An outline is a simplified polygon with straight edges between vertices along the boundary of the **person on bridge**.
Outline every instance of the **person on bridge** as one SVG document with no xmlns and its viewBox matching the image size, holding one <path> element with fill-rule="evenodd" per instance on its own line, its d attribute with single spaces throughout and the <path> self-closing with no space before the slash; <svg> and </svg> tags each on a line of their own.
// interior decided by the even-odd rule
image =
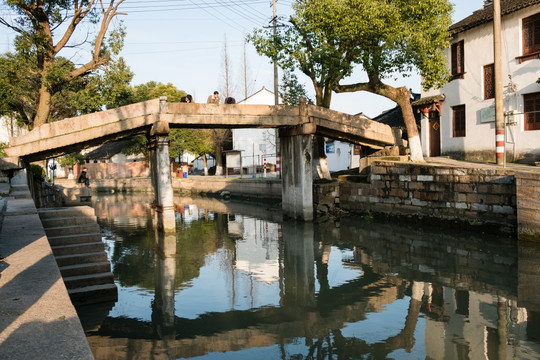
<svg viewBox="0 0 540 360">
<path fill-rule="evenodd" d="M 214 91 L 214 93 L 208 97 L 207 102 L 209 104 L 219 104 L 220 99 L 219 98 L 219 93 L 218 91 Z"/>
<path fill-rule="evenodd" d="M 180 102 L 187 103 L 192 103 L 193 101 L 192 95 L 189 94 L 181 98 Z"/>
<path fill-rule="evenodd" d="M 234 97 L 227 97 L 225 100 L 225 104 L 236 104 L 236 101 Z"/>
<path fill-rule="evenodd" d="M 86 187 L 89 187 L 89 179 L 87 176 L 87 169 L 85 168 L 83 168 L 81 173 L 78 179 L 78 183 L 84 183 Z"/>
</svg>

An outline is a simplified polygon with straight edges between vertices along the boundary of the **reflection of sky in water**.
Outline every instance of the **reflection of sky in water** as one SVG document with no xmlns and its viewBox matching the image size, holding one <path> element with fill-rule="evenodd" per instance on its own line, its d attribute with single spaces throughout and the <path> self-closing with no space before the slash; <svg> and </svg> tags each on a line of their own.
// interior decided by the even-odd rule
<svg viewBox="0 0 540 360">
<path fill-rule="evenodd" d="M 282 359 L 281 355 L 282 353 L 279 346 L 276 345 L 267 347 L 244 349 L 240 351 L 231 351 L 224 353 L 220 353 L 216 352 L 207 354 L 203 356 L 193 357 L 189 357 L 189 359 L 221 360 L 228 360 L 232 359 L 237 360 L 251 360 L 256 359 L 260 360 L 271 359 Z M 185 359 L 181 357 L 177 359 Z"/>
<path fill-rule="evenodd" d="M 247 310 L 267 306 L 277 306 L 279 302 L 279 290 L 278 283 L 269 284 L 257 281 L 244 272 L 231 269 L 230 265 L 224 262 L 226 255 L 224 250 L 207 257 L 205 266 L 200 271 L 200 276 L 192 281 L 192 286 L 177 293 L 175 297 L 176 315 L 180 317 L 193 319 L 206 312 L 222 312 L 232 310 Z"/>
<path fill-rule="evenodd" d="M 177 290 L 175 296 L 175 313 L 177 317 L 194 319 L 205 313 L 214 312 L 223 312 L 233 310 L 247 310 L 255 308 L 279 306 L 279 282 L 260 281 L 260 274 L 249 273 L 243 270 L 232 269 L 226 250 L 220 250 L 216 253 L 207 255 L 205 264 L 200 270 L 199 278 L 194 279 L 181 290 Z M 118 283 L 119 299 L 109 316 L 114 317 L 126 316 L 151 321 L 151 303 L 154 295 L 154 291 L 143 290 L 136 287 L 123 287 Z M 330 286 L 335 287 L 357 278 L 361 275 L 361 270 L 349 268 L 344 261 L 352 257 L 352 251 L 332 247 L 328 262 L 328 277 Z M 319 287 L 316 281 L 316 292 Z"/>
<path fill-rule="evenodd" d="M 362 270 L 349 267 L 345 262 L 349 260 L 353 259 L 353 251 L 349 249 L 340 249 L 336 247 L 332 247 L 328 260 L 328 280 L 330 288 L 337 287 L 362 276 Z M 318 280 L 316 282 L 315 287 L 315 291 L 318 292 L 320 288 Z"/>
<path fill-rule="evenodd" d="M 400 333 L 404 326 L 405 322 L 405 316 L 408 311 L 410 298 L 395 300 L 392 304 L 387 304 L 381 307 L 380 312 L 374 312 L 366 313 L 366 319 L 355 323 L 348 323 L 342 330 L 343 336 L 359 338 L 363 340 L 368 344 L 372 344 L 383 341 Z M 417 328 L 421 325 L 418 323 Z"/>
<path fill-rule="evenodd" d="M 139 288 L 140 287 L 123 287 L 117 283 L 118 291 L 118 300 L 113 308 L 109 313 L 109 317 L 127 317 L 147 321 L 151 321 L 151 304 L 154 298 L 154 292 L 147 291 Z"/>
</svg>

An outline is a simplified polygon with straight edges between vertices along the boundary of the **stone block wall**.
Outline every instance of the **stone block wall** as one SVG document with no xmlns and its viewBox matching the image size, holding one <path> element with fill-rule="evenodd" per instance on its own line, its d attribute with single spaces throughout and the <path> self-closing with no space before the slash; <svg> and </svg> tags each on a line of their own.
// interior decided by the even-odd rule
<svg viewBox="0 0 540 360">
<path fill-rule="evenodd" d="M 40 181 L 33 181 L 34 193 L 34 201 L 37 208 L 51 208 L 64 206 L 64 198 L 62 193 L 60 189 L 49 183 Z"/>
<path fill-rule="evenodd" d="M 466 167 L 434 166 L 427 164 L 385 162 L 376 162 L 371 167 L 371 171 L 365 183 L 342 182 L 340 189 L 340 202 L 343 209 L 355 212 L 377 214 L 402 217 L 439 219 L 444 221 L 465 222 L 471 225 L 491 225 L 499 230 L 503 229 L 509 232 L 516 231 L 516 187 L 514 173 L 506 169 L 502 169 Z"/>
<path fill-rule="evenodd" d="M 515 174 L 516 179 L 517 209 L 518 239 L 523 240 L 529 240 L 540 241 L 540 172 L 519 172 Z"/>
</svg>

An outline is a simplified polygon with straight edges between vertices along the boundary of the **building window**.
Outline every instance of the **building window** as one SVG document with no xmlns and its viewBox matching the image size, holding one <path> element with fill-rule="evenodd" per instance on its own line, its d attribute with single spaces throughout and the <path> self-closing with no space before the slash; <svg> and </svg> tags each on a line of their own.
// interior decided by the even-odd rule
<svg viewBox="0 0 540 360">
<path fill-rule="evenodd" d="M 540 52 L 540 13 L 534 15 L 527 18 L 523 19 L 523 24 L 522 28 L 523 34 L 523 55 L 531 55 L 529 54 Z"/>
<path fill-rule="evenodd" d="M 491 99 L 495 97 L 495 87 L 494 68 L 494 64 L 492 64 L 484 66 L 484 99 Z"/>
<path fill-rule="evenodd" d="M 452 79 L 463 78 L 464 72 L 464 41 L 462 40 L 458 42 L 451 45 L 451 69 Z"/>
<path fill-rule="evenodd" d="M 466 133 L 465 128 L 465 105 L 460 105 L 452 107 L 453 121 L 453 137 L 465 137 Z"/>
<path fill-rule="evenodd" d="M 524 95 L 524 103 L 525 121 L 525 125 L 524 127 L 525 131 L 534 130 L 540 130 L 540 92 L 529 94 Z"/>
</svg>

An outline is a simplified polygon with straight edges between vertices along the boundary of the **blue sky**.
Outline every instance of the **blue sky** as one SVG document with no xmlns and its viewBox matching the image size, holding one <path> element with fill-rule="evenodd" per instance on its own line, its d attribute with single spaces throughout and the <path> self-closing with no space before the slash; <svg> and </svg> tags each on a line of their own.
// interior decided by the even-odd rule
<svg viewBox="0 0 540 360">
<path fill-rule="evenodd" d="M 248 77 L 250 93 L 260 90 L 264 86 L 273 91 L 273 67 L 266 58 L 258 56 L 248 43 L 244 48 L 244 37 L 255 28 L 269 25 L 272 15 L 272 0 L 158 0 L 150 2 L 142 0 L 126 0 L 121 6 L 128 15 L 120 17 L 128 30 L 122 55 L 135 75 L 133 81 L 134 85 L 151 81 L 174 84 L 178 88 L 192 94 L 196 102 L 205 102 L 208 95 L 217 89 L 223 89 L 223 52 L 226 43 L 231 72 L 236 80 L 236 88 L 232 95 L 238 100 L 244 99 L 243 78 L 243 69 L 244 57 L 247 61 Z M 353 114 L 361 112 L 373 117 L 390 108 L 394 108 L 394 103 L 381 97 L 365 93 L 334 94 L 331 108 L 340 111 Z M 454 0 L 455 9 L 453 20 L 457 22 L 483 6 L 483 0 Z M 1 27 L 0 51 L 10 50 L 9 44 L 14 35 Z M 404 84 L 416 91 L 420 91 L 419 76 L 413 76 L 406 79 L 398 79 L 396 84 Z M 277 15 L 286 17 L 290 12 L 291 0 L 277 0 Z M 73 60 L 82 59 L 88 55 L 80 52 L 70 55 Z M 2 3 L 0 7 L 0 14 L 4 13 L 6 8 Z M 307 78 L 300 78 L 308 87 Z"/>
</svg>

